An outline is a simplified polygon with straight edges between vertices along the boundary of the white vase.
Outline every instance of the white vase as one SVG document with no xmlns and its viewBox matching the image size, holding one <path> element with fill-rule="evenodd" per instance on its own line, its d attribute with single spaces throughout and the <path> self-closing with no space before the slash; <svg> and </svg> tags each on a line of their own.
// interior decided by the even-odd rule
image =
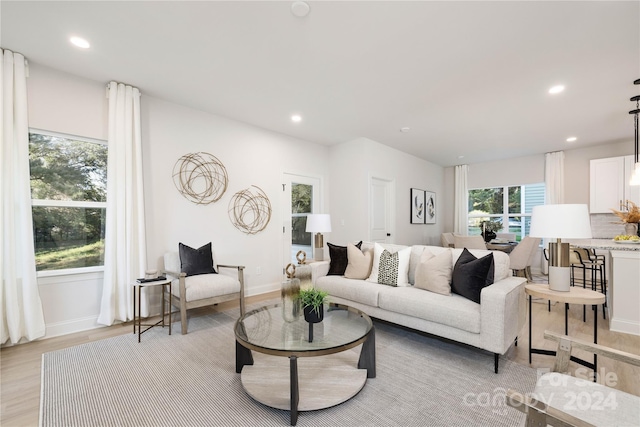
<svg viewBox="0 0 640 427">
<path fill-rule="evenodd" d="M 636 223 L 625 223 L 625 234 L 628 235 L 638 235 L 638 224 Z"/>
</svg>

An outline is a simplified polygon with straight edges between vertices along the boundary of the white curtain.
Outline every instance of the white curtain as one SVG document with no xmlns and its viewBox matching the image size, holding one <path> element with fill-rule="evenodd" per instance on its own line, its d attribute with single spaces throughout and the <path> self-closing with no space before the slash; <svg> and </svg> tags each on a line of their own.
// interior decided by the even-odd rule
<svg viewBox="0 0 640 427">
<path fill-rule="evenodd" d="M 466 236 L 468 233 L 468 189 L 468 165 L 459 165 L 455 167 L 454 178 L 454 233 Z"/>
<path fill-rule="evenodd" d="M 545 158 L 545 204 L 560 204 L 564 203 L 564 152 L 560 151 L 558 152 L 546 153 Z"/>
<path fill-rule="evenodd" d="M 1 90 L 0 127 L 1 148 L 0 153 L 1 183 L 0 188 L 2 204 L 0 211 L 0 241 L 2 245 L 0 261 L 0 274 L 2 278 L 0 285 L 1 336 L 1 344 L 10 339 L 12 343 L 17 343 L 23 338 L 33 340 L 45 335 L 45 322 L 37 283 L 33 237 L 30 183 L 27 97 L 25 57 L 7 50 L 0 49 L 1 57 L 0 71 L 2 82 Z"/>
<path fill-rule="evenodd" d="M 564 151 L 545 153 L 545 204 L 564 204 Z M 542 270 L 544 274 L 548 274 L 548 264 L 543 256 L 542 258 Z M 548 248 L 549 239 L 543 239 L 543 248 Z"/>
<path fill-rule="evenodd" d="M 107 191 L 107 207 L 105 229 L 105 265 L 103 291 L 100 314 L 97 322 L 107 325 L 113 324 L 115 320 L 126 321 L 133 319 L 132 294 L 132 285 L 136 279 L 144 276 L 146 261 L 146 249 L 141 137 L 140 116 L 140 93 L 138 89 L 111 81 L 108 88 L 109 106 L 108 141 Z M 146 298 L 142 298 L 143 306 L 141 310 L 143 316 L 148 315 Z"/>
</svg>

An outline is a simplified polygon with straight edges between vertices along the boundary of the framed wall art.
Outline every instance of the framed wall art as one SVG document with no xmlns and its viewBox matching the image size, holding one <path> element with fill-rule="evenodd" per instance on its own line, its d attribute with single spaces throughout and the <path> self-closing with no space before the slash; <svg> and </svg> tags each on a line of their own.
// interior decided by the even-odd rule
<svg viewBox="0 0 640 427">
<path fill-rule="evenodd" d="M 425 224 L 436 224 L 436 192 L 425 191 Z"/>
<path fill-rule="evenodd" d="M 411 216 L 410 221 L 411 224 L 425 224 L 425 192 L 426 191 L 414 188 L 411 188 L 410 197 L 411 206 L 410 207 Z"/>
</svg>

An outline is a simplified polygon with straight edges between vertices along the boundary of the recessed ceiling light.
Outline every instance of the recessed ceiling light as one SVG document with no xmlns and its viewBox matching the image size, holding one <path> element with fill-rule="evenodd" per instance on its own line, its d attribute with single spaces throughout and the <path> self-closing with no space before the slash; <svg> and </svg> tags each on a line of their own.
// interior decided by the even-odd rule
<svg viewBox="0 0 640 427">
<path fill-rule="evenodd" d="M 458 159 L 462 159 L 466 156 L 463 155 L 460 155 L 459 154 Z"/>
<path fill-rule="evenodd" d="M 291 6 L 291 11 L 294 16 L 300 17 L 304 17 L 308 15 L 310 11 L 310 7 L 306 2 L 302 1 L 294 1 Z"/>
<path fill-rule="evenodd" d="M 575 142 L 577 139 L 577 137 L 570 137 L 565 140 L 568 142 Z"/>
<path fill-rule="evenodd" d="M 410 128 L 408 127 L 402 127 L 401 129 L 400 127 L 400 132 L 406 133 L 410 131 Z"/>
<path fill-rule="evenodd" d="M 297 123 L 301 122 L 302 118 L 300 115 L 295 114 L 291 116 L 291 120 L 295 123 Z"/>
<path fill-rule="evenodd" d="M 78 37 L 75 36 L 70 38 L 70 42 L 74 45 L 80 48 L 87 49 L 90 47 L 90 43 L 85 39 Z"/>
<path fill-rule="evenodd" d="M 565 86 L 563 85 L 557 85 L 552 87 L 551 87 L 548 92 L 550 94 L 557 94 L 562 92 L 565 90 Z"/>
</svg>

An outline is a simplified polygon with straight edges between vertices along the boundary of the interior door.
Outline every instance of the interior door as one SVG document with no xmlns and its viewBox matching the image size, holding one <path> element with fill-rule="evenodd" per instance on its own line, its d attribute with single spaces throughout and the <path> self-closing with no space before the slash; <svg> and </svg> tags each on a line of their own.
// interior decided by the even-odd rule
<svg viewBox="0 0 640 427">
<path fill-rule="evenodd" d="M 370 183 L 370 240 L 374 242 L 383 243 L 392 243 L 394 239 L 392 227 L 393 222 L 392 218 L 393 214 L 393 201 L 394 197 L 393 190 L 393 181 L 376 178 L 371 178 Z"/>
<path fill-rule="evenodd" d="M 283 253 L 284 265 L 291 263 L 297 263 L 296 258 L 296 254 L 301 250 L 305 252 L 307 259 L 313 259 L 312 234 L 305 231 L 306 225 L 306 216 L 312 213 L 319 213 L 320 205 L 320 179 L 311 177 L 289 174 L 284 174 L 283 187 L 284 196 L 283 199 L 283 209 L 284 215 L 283 232 L 284 236 Z"/>
</svg>

